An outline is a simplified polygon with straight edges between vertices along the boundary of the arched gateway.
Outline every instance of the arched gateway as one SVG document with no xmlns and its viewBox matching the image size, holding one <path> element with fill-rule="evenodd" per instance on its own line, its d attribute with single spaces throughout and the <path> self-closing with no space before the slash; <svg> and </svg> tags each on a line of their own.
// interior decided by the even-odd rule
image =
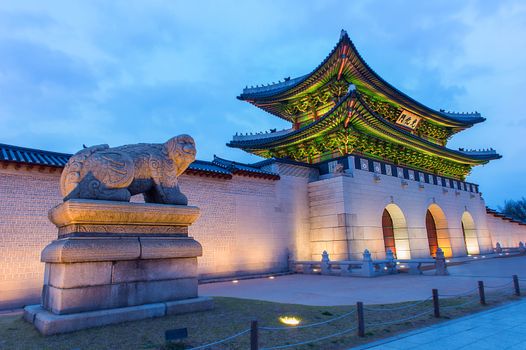
<svg viewBox="0 0 526 350">
<path fill-rule="evenodd" d="M 433 204 L 428 207 L 425 220 L 430 254 L 433 258 L 436 254 L 437 248 L 439 247 L 443 250 L 446 257 L 452 257 L 452 252 L 447 219 L 442 209 L 437 204 Z"/>
<path fill-rule="evenodd" d="M 384 210 L 382 216 L 382 227 L 385 251 L 389 249 L 394 253 L 395 257 L 402 259 L 410 259 L 411 255 L 410 251 L 409 238 L 406 221 L 402 211 L 396 204 L 388 204 Z"/>
<path fill-rule="evenodd" d="M 475 224 L 473 218 L 469 212 L 465 211 L 462 216 L 461 221 L 461 225 L 467 254 L 478 254 L 480 253 Z"/>
</svg>

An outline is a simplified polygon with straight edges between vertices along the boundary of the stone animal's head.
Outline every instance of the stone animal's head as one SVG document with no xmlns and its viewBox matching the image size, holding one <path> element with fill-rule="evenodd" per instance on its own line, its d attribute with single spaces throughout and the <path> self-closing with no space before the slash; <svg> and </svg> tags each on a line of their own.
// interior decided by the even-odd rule
<svg viewBox="0 0 526 350">
<path fill-rule="evenodd" d="M 168 152 L 168 155 L 177 166 L 177 174 L 178 176 L 195 160 L 196 152 L 195 142 L 191 136 L 184 134 L 177 136 L 172 138 L 165 143 L 165 146 Z"/>
</svg>

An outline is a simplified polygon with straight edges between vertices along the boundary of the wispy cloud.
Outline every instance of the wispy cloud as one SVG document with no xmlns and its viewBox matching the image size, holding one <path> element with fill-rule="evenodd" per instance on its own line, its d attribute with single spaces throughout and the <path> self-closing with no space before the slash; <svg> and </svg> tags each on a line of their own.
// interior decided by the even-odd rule
<svg viewBox="0 0 526 350">
<path fill-rule="evenodd" d="M 147 141 L 160 142 L 177 133 L 184 132 L 194 135 L 198 143 L 200 158 L 208 159 L 215 153 L 247 162 L 256 158 L 224 146 L 234 133 L 289 127 L 285 122 L 235 99 L 244 86 L 271 82 L 308 73 L 323 59 L 337 41 L 340 29 L 346 29 L 368 63 L 389 82 L 431 107 L 465 111 L 479 110 L 489 121 L 456 136 L 450 145 L 462 147 L 494 147 L 504 154 L 504 159 L 474 171 L 471 180 L 480 183 L 490 204 L 495 205 L 512 196 L 526 192 L 526 186 L 521 178 L 526 169 L 523 157 L 526 151 L 522 94 L 526 87 L 526 48 L 522 45 L 526 30 L 526 10 L 523 1 L 486 2 L 400 1 L 379 2 L 371 1 L 342 2 L 333 0 L 308 2 L 300 1 L 210 1 L 185 2 L 155 1 L 147 3 L 136 1 L 109 2 L 29 1 L 0 3 L 0 127 L 3 132 L 0 142 L 72 152 L 83 144 L 105 143 L 116 144 Z"/>
</svg>

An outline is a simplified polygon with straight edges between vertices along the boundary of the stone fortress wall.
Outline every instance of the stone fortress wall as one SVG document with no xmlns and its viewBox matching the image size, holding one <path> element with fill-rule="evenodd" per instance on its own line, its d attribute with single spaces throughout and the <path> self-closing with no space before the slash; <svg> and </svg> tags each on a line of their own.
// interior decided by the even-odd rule
<svg viewBox="0 0 526 350">
<path fill-rule="evenodd" d="M 517 247 L 521 241 L 526 244 L 525 240 L 526 238 L 526 226 L 511 221 L 503 218 L 488 214 L 486 220 L 487 218 L 487 224 L 488 230 L 491 234 L 492 239 L 495 245 L 498 241 L 502 247 Z"/>
<path fill-rule="evenodd" d="M 307 195 L 307 178 L 292 172 L 281 176 L 280 181 L 236 175 L 229 179 L 184 174 L 180 178 L 181 189 L 189 198 L 189 204 L 198 206 L 201 210 L 201 216 L 194 225 L 189 228 L 189 234 L 203 245 L 203 256 L 198 260 L 200 278 L 220 277 L 285 271 L 288 267 L 288 258 L 295 258 L 299 254 L 304 257 L 309 256 L 309 229 Z M 48 210 L 62 201 L 59 189 L 60 169 L 41 169 L 10 165 L 0 170 L 0 286 L 0 309 L 15 307 L 38 302 L 42 287 L 44 264 L 40 262 L 40 253 L 45 246 L 57 237 L 57 229 L 47 218 Z M 143 201 L 134 196 L 133 201 Z"/>
<path fill-rule="evenodd" d="M 375 258 L 382 258 L 385 254 L 381 219 L 383 210 L 387 208 L 393 218 L 398 254 L 406 254 L 413 258 L 428 257 L 429 253 L 425 224 L 425 213 L 428 208 L 432 211 L 436 221 L 440 244 L 448 255 L 461 256 L 467 253 L 461 225 L 472 238 L 468 240 L 467 252 L 473 254 L 490 252 L 498 241 L 505 247 L 516 247 L 519 241 L 526 241 L 526 227 L 486 213 L 484 202 L 479 193 L 451 190 L 446 191 L 440 186 L 409 181 L 403 186 L 400 179 L 355 169 L 342 174 L 319 175 L 318 170 L 310 167 L 273 162 L 262 168 L 280 174 L 280 180 L 235 175 L 230 179 L 185 174 L 180 177 L 181 190 L 189 197 L 189 203 L 201 208 L 201 216 L 188 232 L 203 245 L 203 257 L 199 258 L 199 272 L 201 279 L 287 271 L 289 259 L 303 260 L 320 259 L 323 250 L 327 250 L 333 260 L 360 258 L 364 249 L 369 249 Z M 20 306 L 39 301 L 43 277 L 44 264 L 40 262 L 40 251 L 57 236 L 56 228 L 47 219 L 48 210 L 62 201 L 59 191 L 60 169 L 26 167 L 11 164 L 0 169 L 0 309 Z"/>
<path fill-rule="evenodd" d="M 469 215 L 474 223 L 472 234 L 477 238 L 467 246 L 470 254 L 485 253 L 491 251 L 495 243 L 487 227 L 485 204 L 479 193 L 472 193 L 464 191 L 445 190 L 442 186 L 431 184 L 422 184 L 417 181 L 406 180 L 404 185 L 399 178 L 354 169 L 353 173 L 346 173 L 309 183 L 309 190 L 311 214 L 311 240 L 312 258 L 316 260 L 321 259 L 321 252 L 326 250 L 333 260 L 361 259 L 363 251 L 367 249 L 371 252 L 373 259 L 383 259 L 385 255 L 384 239 L 381 219 L 385 208 L 393 219 L 397 253 L 399 258 L 424 258 L 430 255 L 425 219 L 427 209 L 431 211 L 437 224 L 439 244 L 446 256 L 458 256 L 467 255 L 461 223 Z M 522 228 L 523 242 L 526 238 L 526 226 Z"/>
</svg>

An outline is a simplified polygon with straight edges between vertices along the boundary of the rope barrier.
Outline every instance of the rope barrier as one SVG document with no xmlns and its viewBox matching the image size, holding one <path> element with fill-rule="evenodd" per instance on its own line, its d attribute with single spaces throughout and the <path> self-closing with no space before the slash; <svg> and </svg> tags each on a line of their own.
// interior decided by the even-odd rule
<svg viewBox="0 0 526 350">
<path fill-rule="evenodd" d="M 283 349 L 302 345 L 306 345 L 312 343 L 318 342 L 323 340 L 338 336 L 348 333 L 357 329 L 357 327 L 353 327 L 348 329 L 335 333 L 322 337 L 317 338 L 305 341 L 292 344 L 283 345 L 265 348 L 260 349 L 262 350 L 266 350 Z"/>
<path fill-rule="evenodd" d="M 511 293 L 511 290 L 507 290 L 501 289 L 499 290 L 494 290 L 490 293 L 488 293 L 486 294 L 486 298 L 491 298 L 493 299 L 501 297 L 507 297 L 515 295 Z"/>
<path fill-rule="evenodd" d="M 471 304 L 480 302 L 478 298 L 476 299 L 470 300 L 466 302 L 456 305 L 455 304 L 446 306 L 442 306 L 441 309 L 442 310 L 446 310 L 454 308 L 465 307 L 463 306 L 469 305 Z"/>
<path fill-rule="evenodd" d="M 373 307 L 375 308 L 364 307 L 364 310 L 371 311 L 381 311 L 385 312 L 392 311 L 396 311 L 406 309 L 420 305 L 425 303 L 431 300 L 432 298 L 433 297 L 428 297 L 427 299 L 407 305 L 399 307 L 389 308 L 379 308 Z"/>
<path fill-rule="evenodd" d="M 404 322 L 410 320 L 415 319 L 424 315 L 430 315 L 430 311 L 426 311 L 409 317 L 396 320 L 392 321 L 383 322 L 379 323 L 369 324 L 366 326 L 370 326 L 372 327 L 376 326 L 389 325 L 397 323 Z"/>
<path fill-rule="evenodd" d="M 508 286 L 512 284 L 514 282 L 512 281 L 501 285 L 495 286 L 491 286 L 485 285 L 485 288 L 498 289 L 500 289 Z"/>
<path fill-rule="evenodd" d="M 216 345 L 220 344 L 238 337 L 249 332 L 250 332 L 250 328 L 233 335 L 218 341 L 196 347 L 189 349 L 190 350 L 194 350 L 203 349 Z"/>
<path fill-rule="evenodd" d="M 284 349 L 313 343 L 343 335 L 357 329 L 357 326 L 324 336 L 296 343 L 263 348 L 260 350 L 271 350 Z M 357 312 L 356 309 L 349 312 L 325 321 L 293 327 L 259 327 L 258 330 L 275 331 L 309 328 L 324 325 L 351 316 Z M 446 310 L 464 307 L 471 304 L 479 302 L 479 298 L 473 298 L 478 295 L 473 293 L 479 289 L 478 287 L 464 292 L 451 294 L 440 294 L 440 296 L 451 297 L 458 297 L 469 296 L 468 300 L 458 304 L 454 304 L 440 307 L 441 310 Z M 429 297 L 423 300 L 406 305 L 392 308 L 380 307 L 364 307 L 363 310 L 375 312 L 382 312 L 397 311 L 412 308 L 427 303 L 433 298 Z M 432 316 L 432 310 L 427 310 L 411 316 L 395 320 L 369 324 L 365 324 L 369 327 L 374 327 L 390 325 L 404 322 L 416 319 L 426 315 Z M 190 350 L 198 350 L 221 344 L 248 333 L 252 330 L 249 328 L 223 339 L 214 342 L 189 349 Z M 487 297 L 496 298 L 509 295 L 502 292 L 515 282 L 511 281 L 501 285 L 491 286 L 483 286 L 486 288 L 492 289 L 493 293 L 487 295 Z M 526 279 L 518 279 L 519 281 L 526 282 Z M 436 290 L 432 291 L 436 297 Z M 435 309 L 435 317 L 439 317 L 437 314 Z M 363 312 L 361 317 L 363 318 Z"/>
<path fill-rule="evenodd" d="M 453 294 L 448 294 L 440 293 L 440 296 L 452 297 L 461 296 L 466 296 L 476 291 L 478 291 L 478 287 L 477 287 L 475 288 L 474 288 L 464 292 Z"/>
<path fill-rule="evenodd" d="M 347 313 L 328 320 L 316 323 L 298 326 L 290 327 L 259 327 L 260 330 L 274 331 L 283 330 L 297 329 L 308 328 L 330 323 L 347 317 L 356 313 L 356 309 L 352 311 Z"/>
</svg>

